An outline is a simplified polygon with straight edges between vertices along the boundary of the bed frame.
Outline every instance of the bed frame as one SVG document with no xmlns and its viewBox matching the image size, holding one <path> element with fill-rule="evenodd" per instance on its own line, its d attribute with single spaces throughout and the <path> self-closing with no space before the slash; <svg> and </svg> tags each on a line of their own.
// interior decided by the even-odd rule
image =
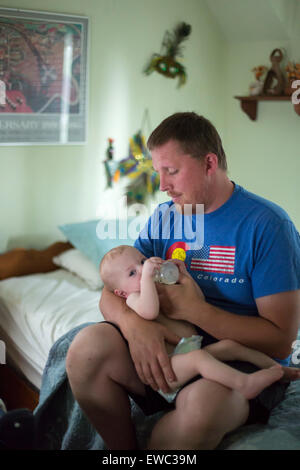
<svg viewBox="0 0 300 470">
<path fill-rule="evenodd" d="M 18 248 L 0 255 L 0 281 L 12 277 L 45 272 L 49 272 L 58 269 L 51 259 L 64 251 L 74 247 L 68 242 L 57 242 L 42 250 L 28 249 Z M 11 364 L 0 364 L 0 397 L 4 402 L 8 411 L 19 408 L 26 408 L 33 412 L 39 401 L 39 392 L 34 385 L 29 382 L 24 375 Z M 9 358 L 9 349 L 6 354 Z"/>
<path fill-rule="evenodd" d="M 5 364 L 0 364 L 0 397 L 4 402 L 8 411 L 21 408 L 25 408 L 33 411 L 37 405 L 39 400 L 39 392 L 25 377 L 21 372 L 17 371 L 11 365 Z"/>
</svg>

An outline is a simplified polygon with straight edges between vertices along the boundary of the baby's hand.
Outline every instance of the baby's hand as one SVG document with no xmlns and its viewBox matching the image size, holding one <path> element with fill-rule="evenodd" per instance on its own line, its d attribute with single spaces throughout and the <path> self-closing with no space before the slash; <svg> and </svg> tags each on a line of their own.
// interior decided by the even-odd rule
<svg viewBox="0 0 300 470">
<path fill-rule="evenodd" d="M 151 257 L 145 261 L 143 268 L 143 272 L 142 274 L 143 276 L 152 277 L 154 276 L 156 271 L 160 269 L 160 267 L 163 262 L 163 261 L 161 258 L 157 257 Z"/>
</svg>

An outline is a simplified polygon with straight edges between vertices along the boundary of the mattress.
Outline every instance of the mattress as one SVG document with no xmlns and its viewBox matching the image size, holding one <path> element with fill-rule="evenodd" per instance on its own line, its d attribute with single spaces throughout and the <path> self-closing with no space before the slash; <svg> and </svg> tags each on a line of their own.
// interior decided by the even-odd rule
<svg viewBox="0 0 300 470">
<path fill-rule="evenodd" d="M 7 357 L 25 376 L 34 386 L 40 389 L 43 370 L 50 350 L 55 341 L 74 327 L 87 322 L 97 322 L 104 319 L 98 308 L 101 290 L 91 291 L 85 282 L 70 272 L 63 269 L 59 269 L 49 273 L 28 275 L 6 279 L 0 282 L 0 339 L 5 342 Z"/>
</svg>

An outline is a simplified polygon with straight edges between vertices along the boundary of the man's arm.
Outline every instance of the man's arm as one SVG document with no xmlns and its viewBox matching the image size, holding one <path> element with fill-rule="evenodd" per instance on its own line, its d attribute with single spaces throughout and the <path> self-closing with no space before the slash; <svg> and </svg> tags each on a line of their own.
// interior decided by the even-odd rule
<svg viewBox="0 0 300 470">
<path fill-rule="evenodd" d="M 104 286 L 102 292 L 99 303 L 99 307 L 101 312 L 106 320 L 117 324 L 121 328 L 122 332 L 126 325 L 126 321 L 127 315 L 134 313 L 126 304 L 124 299 L 117 296 L 110 291 Z"/>
<path fill-rule="evenodd" d="M 179 319 L 184 319 L 200 327 L 217 339 L 231 339 L 251 348 L 256 349 L 278 359 L 284 359 L 290 354 L 292 343 L 296 337 L 299 325 L 300 307 L 300 291 L 289 291 L 263 297 L 256 299 L 259 316 L 253 317 L 233 314 L 207 303 L 199 287 L 184 268 L 181 268 L 180 285 L 170 286 L 163 289 L 164 293 L 160 297 L 161 307 L 165 313 L 171 312 L 170 318 Z M 188 301 L 189 308 L 185 308 Z"/>
<path fill-rule="evenodd" d="M 291 352 L 292 343 L 297 336 L 299 321 L 299 291 L 292 291 L 272 295 L 260 298 L 256 300 L 259 313 L 258 317 L 243 316 L 230 313 L 204 302 L 199 305 L 198 315 L 198 325 L 207 331 L 213 336 L 219 339 L 229 338 L 249 347 L 260 351 L 272 357 L 283 359 L 287 357 Z M 193 311 L 194 322 L 196 320 L 196 307 Z"/>
<path fill-rule="evenodd" d="M 142 382 L 149 385 L 156 390 L 160 389 L 167 392 L 170 391 L 166 381 L 177 380 L 175 375 L 165 348 L 165 341 L 173 344 L 177 344 L 180 338 L 169 330 L 163 325 L 156 322 L 145 320 L 137 315 L 133 310 L 126 305 L 125 300 L 115 295 L 104 287 L 102 293 L 99 304 L 100 310 L 106 320 L 117 324 L 120 328 L 129 345 L 130 353 L 137 372 Z"/>
</svg>

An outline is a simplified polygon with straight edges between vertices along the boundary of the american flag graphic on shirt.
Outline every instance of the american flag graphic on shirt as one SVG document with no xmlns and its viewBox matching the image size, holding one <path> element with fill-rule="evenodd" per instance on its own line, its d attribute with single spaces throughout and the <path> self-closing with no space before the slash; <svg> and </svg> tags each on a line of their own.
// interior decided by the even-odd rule
<svg viewBox="0 0 300 470">
<path fill-rule="evenodd" d="M 206 246 L 204 245 L 201 250 L 194 251 L 191 261 L 190 269 L 208 272 L 221 273 L 234 274 L 235 256 L 236 248 L 232 246 Z"/>
</svg>

